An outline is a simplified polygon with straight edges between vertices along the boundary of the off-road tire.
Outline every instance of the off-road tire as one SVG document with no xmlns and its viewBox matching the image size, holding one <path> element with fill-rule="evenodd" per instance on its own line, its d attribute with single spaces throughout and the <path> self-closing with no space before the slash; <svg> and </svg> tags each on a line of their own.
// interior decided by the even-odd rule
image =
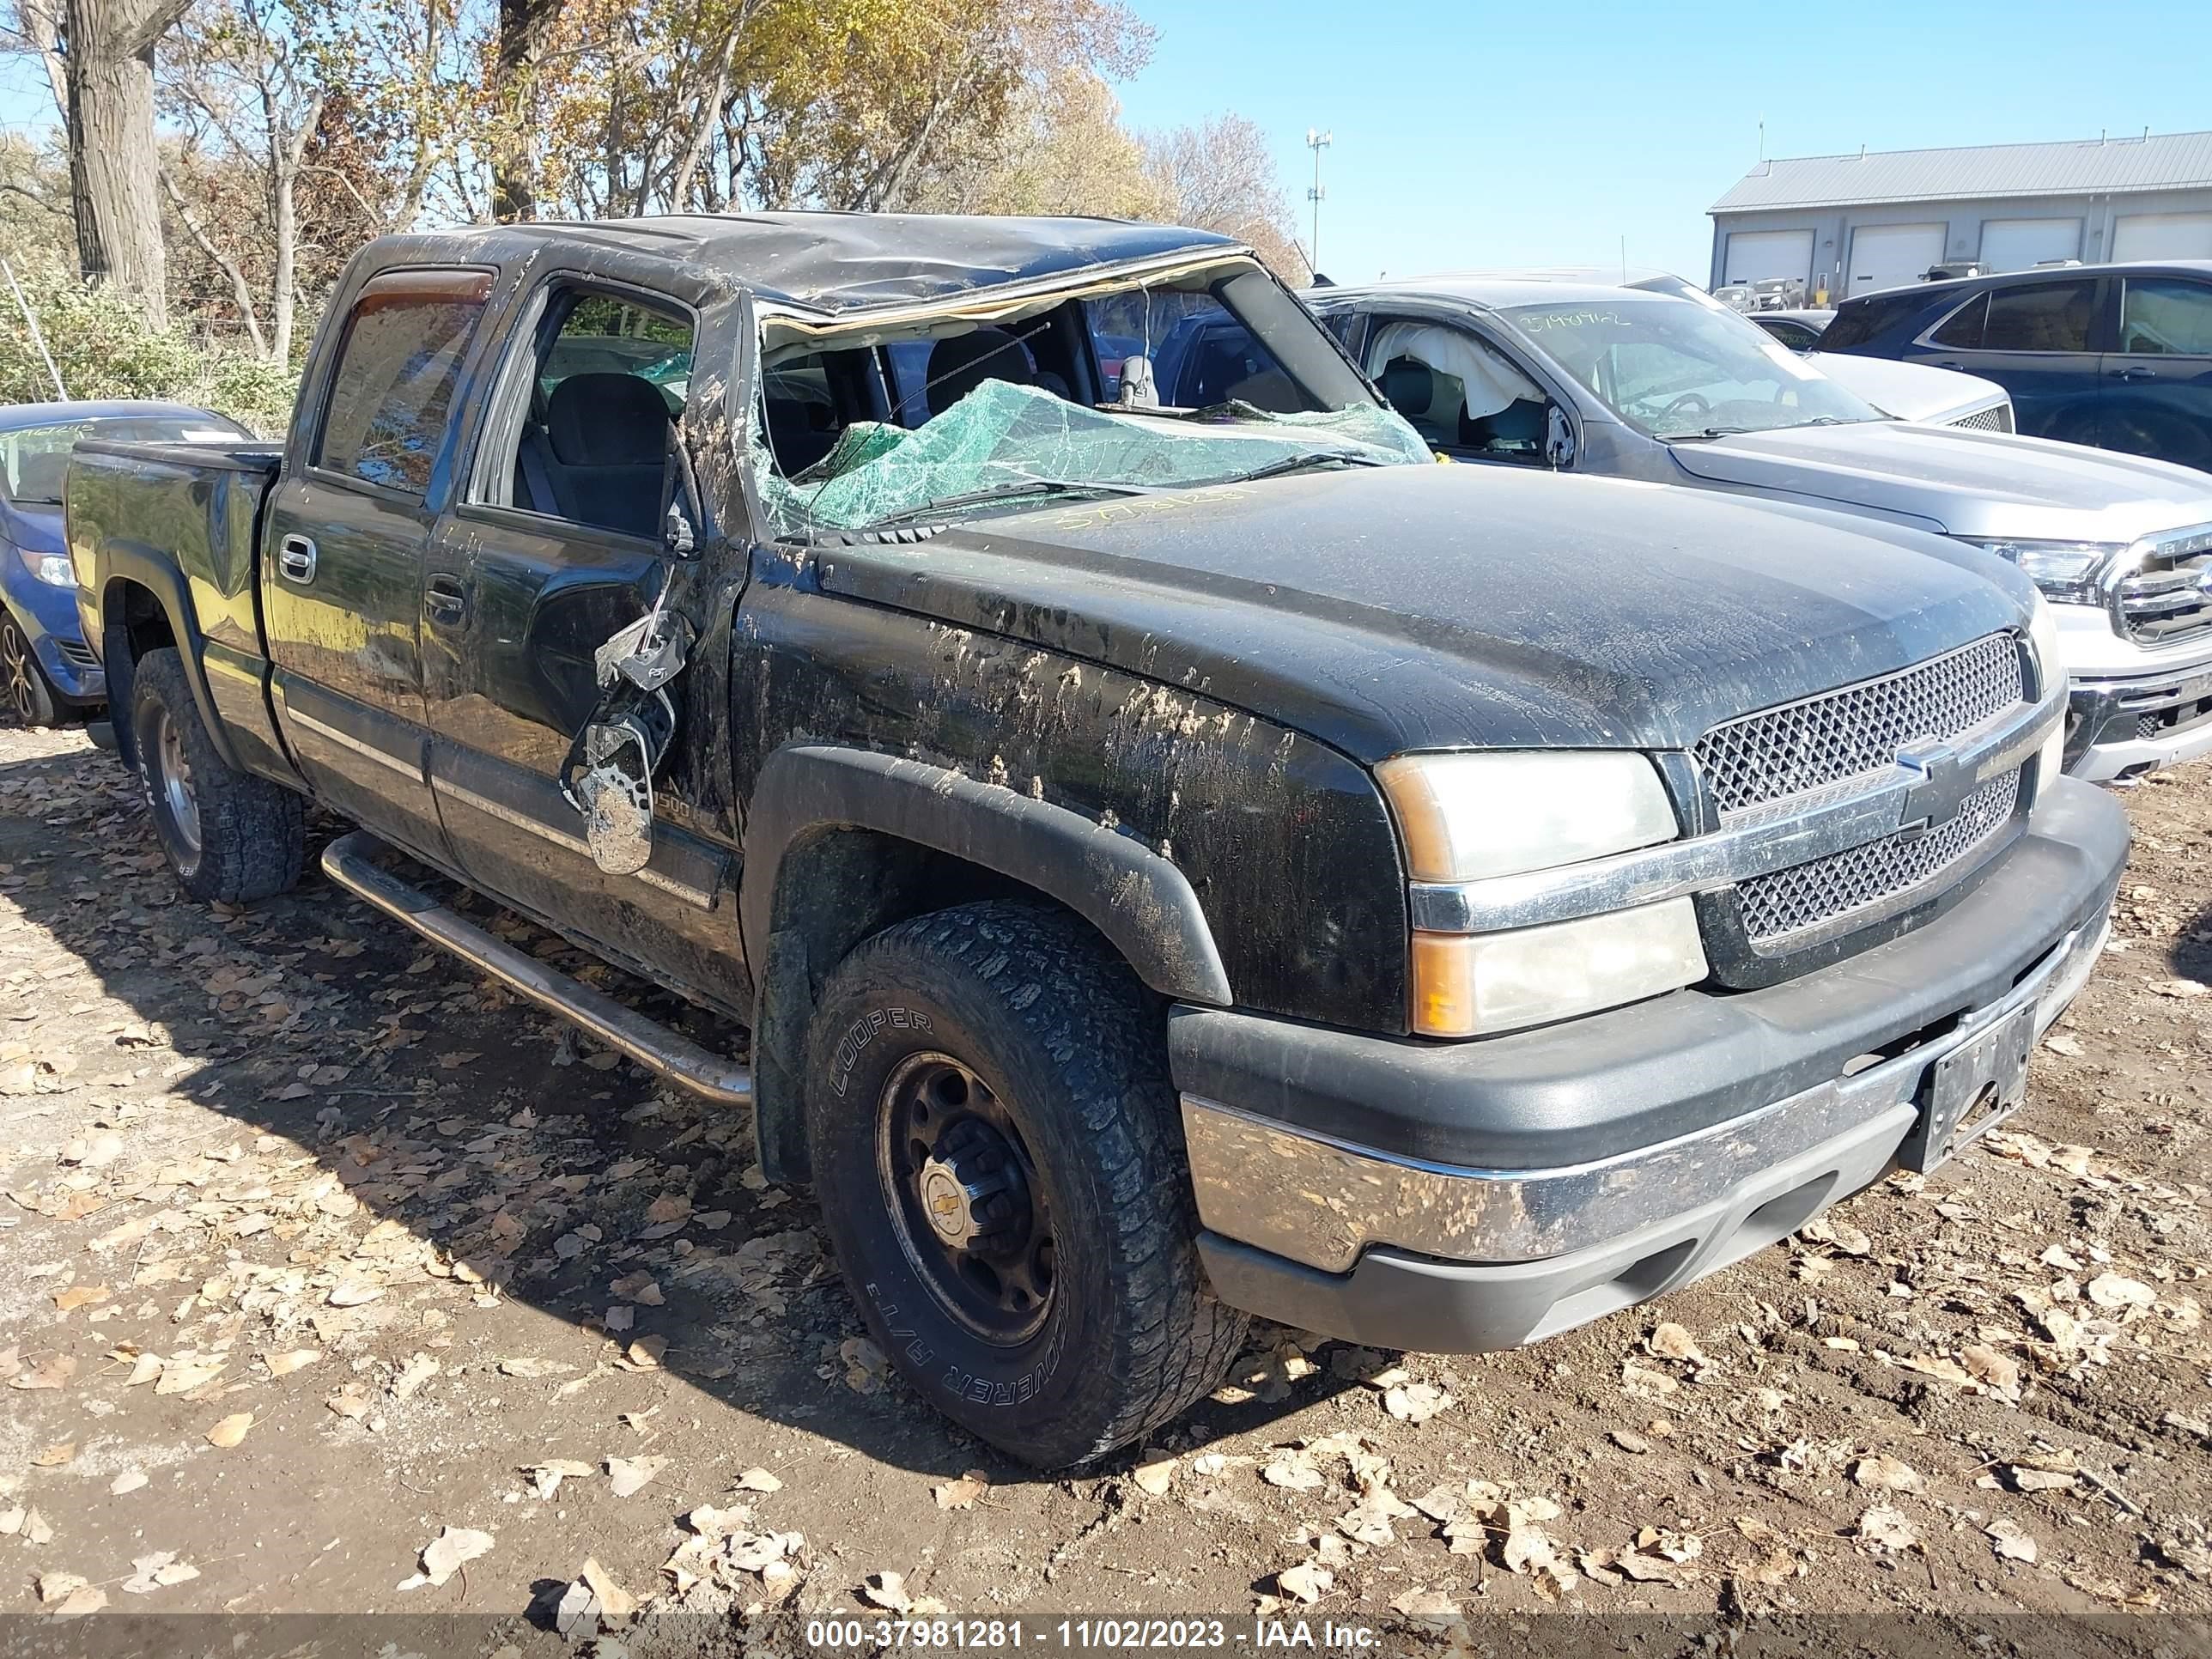
<svg viewBox="0 0 2212 1659">
<path fill-rule="evenodd" d="M 203 722 L 176 649 L 162 647 L 137 658 L 131 678 L 130 722 L 142 787 L 158 841 L 179 883 L 191 896 L 204 902 L 242 903 L 284 893 L 298 883 L 305 855 L 304 805 L 300 796 L 265 780 L 234 769 L 217 751 Z M 174 723 L 189 768 L 201 828 L 197 851 L 180 831 L 161 781 L 158 737 L 163 720 Z"/>
<path fill-rule="evenodd" d="M 12 614 L 0 606 L 0 715 L 33 727 L 55 725 L 59 706 L 33 650 L 27 635 Z"/>
<path fill-rule="evenodd" d="M 838 1261 L 875 1341 L 918 1392 L 977 1437 L 1036 1468 L 1073 1467 L 1137 1440 L 1212 1390 L 1239 1350 L 1249 1321 L 1216 1300 L 1204 1281 L 1194 1245 L 1197 1225 L 1166 1066 L 1161 1013 L 1128 971 L 1077 921 L 1042 908 L 994 901 L 955 908 L 895 925 L 860 945 L 830 976 L 811 1027 L 806 1088 L 807 1132 L 817 1191 Z M 980 1339 L 945 1310 L 905 1249 L 878 1161 L 877 1119 L 900 1063 L 926 1054 L 945 1054 L 975 1073 L 1016 1123 L 1051 1208 L 1055 1268 L 1042 1327 L 1017 1346 Z"/>
</svg>

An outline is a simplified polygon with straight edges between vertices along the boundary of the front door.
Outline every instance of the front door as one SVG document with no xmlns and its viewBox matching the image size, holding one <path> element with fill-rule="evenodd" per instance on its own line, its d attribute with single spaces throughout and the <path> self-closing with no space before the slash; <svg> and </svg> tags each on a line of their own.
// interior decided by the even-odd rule
<svg viewBox="0 0 2212 1659">
<path fill-rule="evenodd" d="M 689 380 L 694 325 L 672 301 L 665 311 L 580 281 L 551 283 L 527 302 L 465 481 L 432 538 L 421 596 L 431 783 L 448 837 L 470 880 L 662 975 L 696 984 L 703 975 L 687 940 L 736 941 L 722 889 L 730 862 L 720 849 L 660 817 L 651 863 L 634 875 L 603 874 L 590 854 L 583 817 L 562 791 L 562 764 L 602 698 L 594 656 L 614 635 L 650 612 L 676 569 L 662 522 L 672 447 Z M 681 720 L 686 679 L 668 688 Z"/>
<path fill-rule="evenodd" d="M 263 532 L 261 592 L 277 716 L 284 738 L 321 799 L 340 813 L 417 850 L 436 854 L 443 846 L 427 774 L 428 729 L 422 690 L 419 629 L 424 555 L 435 515 L 430 503 L 446 466 L 456 392 L 494 280 L 488 271 L 449 269 L 392 271 L 368 282 L 353 304 L 304 447 L 270 497 Z"/>
<path fill-rule="evenodd" d="M 2014 403 L 2020 433 L 2087 445 L 2097 441 L 2100 384 L 2094 336 L 2100 285 L 2095 277 L 2064 277 L 2002 285 L 1974 296 L 1943 319 L 1922 342 L 1903 354 L 1905 359 L 1983 376 L 2004 386 Z"/>
<path fill-rule="evenodd" d="M 2105 447 L 2212 471 L 2212 283 L 2180 276 L 2130 276 L 2118 278 L 2118 318 L 2112 350 L 2104 356 L 2098 441 Z"/>
</svg>

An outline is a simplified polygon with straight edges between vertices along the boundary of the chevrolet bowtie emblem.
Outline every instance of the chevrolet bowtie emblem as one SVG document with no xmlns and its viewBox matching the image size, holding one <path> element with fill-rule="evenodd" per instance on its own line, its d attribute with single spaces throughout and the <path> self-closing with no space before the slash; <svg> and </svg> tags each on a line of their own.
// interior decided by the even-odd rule
<svg viewBox="0 0 2212 1659">
<path fill-rule="evenodd" d="M 1956 816 L 1976 783 L 1972 773 L 1948 744 L 1933 740 L 1904 744 L 1897 753 L 1897 763 L 1911 780 L 1900 817 L 1900 835 L 1909 839 L 1946 823 Z"/>
</svg>

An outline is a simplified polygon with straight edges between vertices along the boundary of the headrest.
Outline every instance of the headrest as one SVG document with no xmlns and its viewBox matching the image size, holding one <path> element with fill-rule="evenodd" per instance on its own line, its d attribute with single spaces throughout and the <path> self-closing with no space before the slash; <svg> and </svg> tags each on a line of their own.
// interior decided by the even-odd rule
<svg viewBox="0 0 2212 1659">
<path fill-rule="evenodd" d="M 1412 419 L 1425 416 L 1435 396 L 1434 374 L 1427 365 L 1411 356 L 1400 356 L 1385 366 L 1381 379 L 1380 388 L 1386 400 L 1401 415 Z"/>
<path fill-rule="evenodd" d="M 942 413 L 987 380 L 994 379 L 1018 385 L 1032 384 L 1034 377 L 1028 354 L 1019 340 L 1005 330 L 986 326 L 966 334 L 937 341 L 933 347 L 927 364 L 927 404 L 932 416 Z"/>
<path fill-rule="evenodd" d="M 617 373 L 586 373 L 568 376 L 555 387 L 545 409 L 547 434 L 556 459 L 567 465 L 661 465 L 666 455 L 672 417 L 663 394 L 651 383 L 635 376 Z"/>
<path fill-rule="evenodd" d="M 1545 404 L 1527 398 L 1518 399 L 1487 417 L 1489 429 L 1494 439 L 1540 443 L 1547 436 L 1548 412 Z"/>
</svg>

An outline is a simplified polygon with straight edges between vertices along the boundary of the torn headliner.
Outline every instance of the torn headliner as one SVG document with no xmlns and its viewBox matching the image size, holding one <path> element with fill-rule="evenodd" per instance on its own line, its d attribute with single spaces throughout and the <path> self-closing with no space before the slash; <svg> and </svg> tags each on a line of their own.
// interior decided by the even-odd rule
<svg viewBox="0 0 2212 1659">
<path fill-rule="evenodd" d="M 1243 245 L 1209 232 L 1098 218 L 819 212 L 784 212 L 528 223 L 439 233 L 444 257 L 497 257 L 496 242 L 507 238 L 580 242 L 665 258 L 714 272 L 763 299 L 830 319 L 878 309 L 941 303 L 967 293 L 1042 283 L 1097 267 L 1152 260 L 1182 253 L 1234 252 Z"/>
</svg>

